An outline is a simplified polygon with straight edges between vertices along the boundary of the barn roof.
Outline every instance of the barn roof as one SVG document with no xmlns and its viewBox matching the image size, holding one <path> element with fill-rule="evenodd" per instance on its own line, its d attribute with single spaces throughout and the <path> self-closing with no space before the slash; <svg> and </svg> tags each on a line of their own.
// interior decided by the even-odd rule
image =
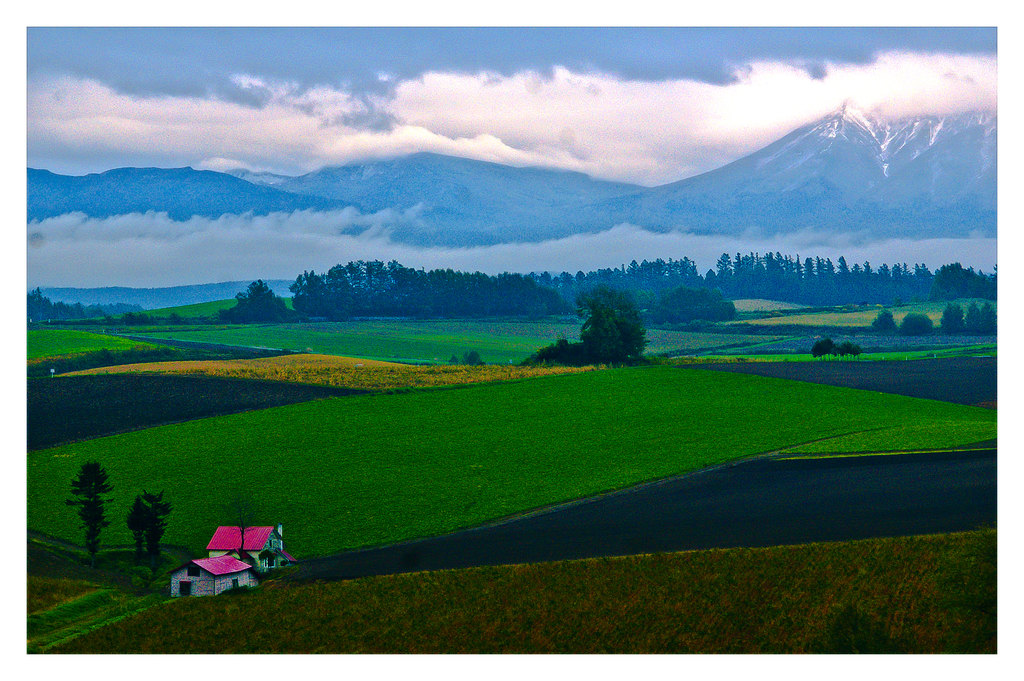
<svg viewBox="0 0 1024 681">
<path fill-rule="evenodd" d="M 191 562 L 214 575 L 230 574 L 240 572 L 251 569 L 251 566 L 230 556 L 225 555 L 213 558 L 196 559 Z"/>
<path fill-rule="evenodd" d="M 240 533 L 238 526 L 219 526 L 208 544 L 207 550 L 235 550 L 239 548 Z M 245 539 L 243 548 L 247 551 L 259 551 L 265 546 L 270 533 L 275 529 L 271 526 L 245 527 Z"/>
</svg>

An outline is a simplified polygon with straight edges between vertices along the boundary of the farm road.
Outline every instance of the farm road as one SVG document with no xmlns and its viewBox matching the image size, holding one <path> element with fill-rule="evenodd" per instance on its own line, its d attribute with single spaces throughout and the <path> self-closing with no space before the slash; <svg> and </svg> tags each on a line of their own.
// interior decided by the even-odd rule
<svg viewBox="0 0 1024 681">
<path fill-rule="evenodd" d="M 961 358 L 882 361 L 753 362 L 713 363 L 687 365 L 680 367 L 686 369 L 728 371 L 852 388 L 944 401 L 967 405 L 989 405 L 997 400 L 997 357 L 965 357 Z"/>
<path fill-rule="evenodd" d="M 301 562 L 293 578 L 331 580 L 392 573 L 712 548 L 747 547 L 969 530 L 996 522 L 996 449 L 977 451 L 789 460 L 762 458 L 711 469 L 573 503 L 507 521 L 442 536 Z"/>
</svg>

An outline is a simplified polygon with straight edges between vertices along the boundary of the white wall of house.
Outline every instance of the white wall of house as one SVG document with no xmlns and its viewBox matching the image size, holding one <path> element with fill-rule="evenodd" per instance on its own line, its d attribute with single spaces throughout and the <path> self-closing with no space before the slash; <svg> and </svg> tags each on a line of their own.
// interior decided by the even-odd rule
<svg viewBox="0 0 1024 681">
<path fill-rule="evenodd" d="M 171 575 L 170 585 L 172 598 L 181 596 L 181 582 L 191 582 L 191 596 L 217 595 L 235 586 L 235 580 L 237 580 L 237 586 L 255 586 L 258 581 L 251 570 L 246 570 L 241 572 L 216 576 L 196 566 L 190 566 L 198 569 L 198 575 L 188 575 L 188 566 L 184 566 Z"/>
</svg>

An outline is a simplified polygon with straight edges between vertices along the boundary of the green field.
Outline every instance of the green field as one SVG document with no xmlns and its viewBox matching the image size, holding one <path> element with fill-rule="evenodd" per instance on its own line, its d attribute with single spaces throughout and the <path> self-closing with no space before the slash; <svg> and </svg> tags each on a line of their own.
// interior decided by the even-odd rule
<svg viewBox="0 0 1024 681">
<path fill-rule="evenodd" d="M 761 318 L 747 319 L 728 323 L 732 324 L 748 324 L 762 326 L 796 325 L 822 327 L 869 327 L 882 309 L 890 309 L 897 325 L 901 323 L 903 318 L 910 313 L 919 313 L 927 315 L 937 327 L 941 319 L 942 314 L 948 302 L 944 301 L 906 304 L 898 307 L 877 305 L 849 311 L 835 310 L 807 313 L 786 314 Z M 996 301 L 986 301 L 979 299 L 960 299 L 952 302 L 956 303 L 965 311 L 972 301 L 980 306 L 987 302 L 991 303 L 993 307 L 997 306 Z"/>
<path fill-rule="evenodd" d="M 219 311 L 234 307 L 237 302 L 235 298 L 171 307 L 146 310 L 140 313 L 155 318 L 166 318 L 176 315 L 184 319 L 191 319 L 205 317 L 215 317 Z M 283 298 L 288 309 L 292 309 L 292 298 Z"/>
<path fill-rule="evenodd" d="M 127 350 L 137 347 L 153 348 L 158 347 L 153 344 L 100 334 L 74 330 L 50 329 L 28 330 L 27 335 L 28 360 L 39 360 L 43 358 L 82 354 L 101 350 L 120 351 Z"/>
<path fill-rule="evenodd" d="M 762 548 L 714 550 L 417 573 L 297 586 L 272 581 L 254 592 L 233 596 L 177 599 L 81 636 L 54 651 L 72 653 L 759 653 L 883 653 L 996 652 L 996 532 L 991 531 Z"/>
<path fill-rule="evenodd" d="M 452 320 L 448 321 L 383 320 L 300 324 L 205 326 L 181 329 L 151 329 L 144 332 L 151 337 L 225 344 L 276 348 L 383 360 L 441 363 L 475 349 L 487 363 L 518 363 L 540 348 L 563 336 L 571 341 L 579 338 L 579 324 L 555 322 Z M 689 352 L 724 346 L 767 341 L 766 337 L 731 334 L 710 334 L 674 331 L 648 330 L 648 353 L 653 354 L 672 351 Z"/>
<path fill-rule="evenodd" d="M 236 492 L 250 493 L 261 508 L 258 524 L 285 523 L 291 553 L 300 559 L 344 549 L 442 533 L 551 504 L 825 438 L 846 436 L 851 452 L 873 448 L 872 433 L 909 424 L 941 424 L 941 428 L 902 432 L 902 439 L 889 437 L 887 449 L 954 446 L 996 438 L 996 412 L 927 400 L 739 374 L 651 367 L 593 372 L 451 389 L 337 398 L 159 427 L 28 453 L 28 527 L 62 538 L 80 541 L 75 514 L 64 505 L 71 479 L 84 461 L 97 460 L 108 469 L 114 489 L 110 515 L 118 520 L 103 532 L 105 543 L 131 543 L 122 519 L 131 499 L 141 490 L 164 490 L 174 506 L 165 541 L 201 550 L 215 526 L 229 522 L 224 503 Z"/>
<path fill-rule="evenodd" d="M 916 350 L 862 353 L 855 358 L 841 358 L 837 357 L 815 358 L 811 353 L 773 354 L 725 354 L 722 358 L 741 359 L 751 361 L 835 361 L 839 362 L 862 361 L 901 360 L 986 356 L 997 356 L 997 344 L 982 344 L 922 350 Z"/>
</svg>

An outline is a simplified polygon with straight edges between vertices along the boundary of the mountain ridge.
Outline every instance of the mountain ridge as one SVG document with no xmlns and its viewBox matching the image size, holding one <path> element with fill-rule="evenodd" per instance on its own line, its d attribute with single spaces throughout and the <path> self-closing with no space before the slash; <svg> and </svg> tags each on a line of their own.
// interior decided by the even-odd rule
<svg viewBox="0 0 1024 681">
<path fill-rule="evenodd" d="M 29 168 L 29 221 L 77 210 L 95 218 L 143 211 L 165 212 L 174 220 L 231 213 L 261 214 L 302 210 L 329 211 L 351 206 L 366 214 L 391 209 L 404 216 L 388 225 L 392 240 L 422 246 L 477 246 L 513 242 L 531 242 L 605 230 L 625 222 L 656 231 L 684 230 L 704 234 L 781 233 L 808 230 L 859 232 L 879 237 L 996 234 L 997 114 L 982 112 L 886 120 L 846 104 L 822 118 L 799 127 L 761 149 L 714 170 L 653 188 L 596 179 L 576 171 L 510 165 L 423 152 L 374 161 L 325 167 L 296 177 L 239 170 L 222 173 L 190 169 L 119 169 L 83 176 L 65 176 Z"/>
</svg>

